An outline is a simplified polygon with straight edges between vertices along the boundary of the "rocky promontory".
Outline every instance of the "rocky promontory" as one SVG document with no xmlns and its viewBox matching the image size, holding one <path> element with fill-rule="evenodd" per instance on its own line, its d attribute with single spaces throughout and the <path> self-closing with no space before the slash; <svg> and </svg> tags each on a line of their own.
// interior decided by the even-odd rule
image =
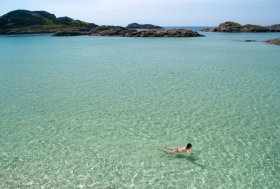
<svg viewBox="0 0 280 189">
<path fill-rule="evenodd" d="M 151 29 L 143 30 L 129 29 L 125 27 L 115 26 L 99 26 L 95 28 L 90 30 L 85 31 L 77 30 L 62 31 L 54 33 L 53 35 L 56 36 L 74 36 L 79 35 L 100 36 L 108 36 L 127 37 L 200 37 L 204 36 L 194 31 L 183 29 L 173 29 L 169 30 L 159 29 Z"/>
<path fill-rule="evenodd" d="M 45 33 L 52 33 L 63 30 L 71 30 L 83 28 L 95 28 L 97 25 L 91 23 L 87 23 L 79 20 L 75 20 L 71 18 L 67 17 L 61 17 L 57 18 L 54 14 L 49 13 L 45 11 L 38 11 L 20 10 L 16 10 L 8 13 L 0 17 L 0 34 L 22 34 Z"/>
<path fill-rule="evenodd" d="M 219 25 L 218 27 L 212 28 L 203 29 L 202 31 L 207 32 L 280 32 L 280 24 L 278 24 L 270 26 L 266 26 L 252 25 L 250 24 L 242 25 L 238 23 L 234 22 L 227 21 L 229 22 L 225 22 Z"/>
<path fill-rule="evenodd" d="M 144 24 L 132 23 L 128 25 L 127 24 L 126 28 L 131 29 L 163 29 L 162 27 L 150 24 Z"/>
</svg>

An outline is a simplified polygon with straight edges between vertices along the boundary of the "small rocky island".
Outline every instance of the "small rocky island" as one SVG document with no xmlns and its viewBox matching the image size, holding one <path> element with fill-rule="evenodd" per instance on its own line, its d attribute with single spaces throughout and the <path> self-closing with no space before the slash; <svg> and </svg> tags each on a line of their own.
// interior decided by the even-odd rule
<svg viewBox="0 0 280 189">
<path fill-rule="evenodd" d="M 93 23 L 89 23 L 67 17 L 58 17 L 45 11 L 36 11 L 20 10 L 16 10 L 8 13 L 0 17 L 0 34 L 8 35 L 13 34 L 30 34 L 47 33 L 51 33 L 55 36 L 76 36 L 80 35 L 99 36 L 108 36 L 131 37 L 200 37 L 204 36 L 197 32 L 189 30 L 183 29 L 176 29 L 166 30 L 158 26 L 150 24 L 142 24 L 134 23 L 130 24 L 126 27 L 114 26 L 99 26 Z"/>
<path fill-rule="evenodd" d="M 144 24 L 132 23 L 126 26 L 128 27 L 125 28 L 132 29 L 163 29 L 162 27 L 150 24 Z"/>
<path fill-rule="evenodd" d="M 169 30 L 159 29 L 149 29 L 143 30 L 129 29 L 124 27 L 116 26 L 99 26 L 95 28 L 87 30 L 84 29 L 80 30 L 71 30 L 55 32 L 53 35 L 56 36 L 75 36 L 79 35 L 100 36 L 109 36 L 128 37 L 199 37 L 204 36 L 196 32 L 190 30 L 182 29 L 173 29 Z"/>
<path fill-rule="evenodd" d="M 203 29 L 202 31 L 207 32 L 280 32 L 280 24 L 278 24 L 270 26 L 266 26 L 252 25 L 250 24 L 242 25 L 238 23 L 234 22 L 227 21 L 229 22 L 225 22 L 219 25 L 218 27 L 212 28 Z"/>
</svg>

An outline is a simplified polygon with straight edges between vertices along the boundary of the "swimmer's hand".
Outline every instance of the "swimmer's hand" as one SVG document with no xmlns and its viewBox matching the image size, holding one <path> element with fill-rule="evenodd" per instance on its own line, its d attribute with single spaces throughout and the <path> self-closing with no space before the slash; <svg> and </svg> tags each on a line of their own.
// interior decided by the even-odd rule
<svg viewBox="0 0 280 189">
<path fill-rule="evenodd" d="M 192 153 L 188 150 L 185 152 L 190 156 L 192 156 Z"/>
</svg>

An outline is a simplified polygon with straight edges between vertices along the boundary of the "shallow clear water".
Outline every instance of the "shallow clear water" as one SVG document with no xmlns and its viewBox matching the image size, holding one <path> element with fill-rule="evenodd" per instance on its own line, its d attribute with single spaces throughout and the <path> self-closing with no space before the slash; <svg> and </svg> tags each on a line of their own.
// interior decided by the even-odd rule
<svg viewBox="0 0 280 189">
<path fill-rule="evenodd" d="M 280 168 L 280 47 L 266 44 L 262 42 L 245 43 L 239 40 L 254 39 L 259 41 L 280 37 L 280 33 L 239 34 L 205 33 L 206 38 L 138 38 L 82 37 L 20 36 L 0 36 L 0 187 L 19 188 L 144 188 L 279 188 Z M 193 145 L 192 151 L 197 160 L 184 155 L 168 155 L 158 150 L 156 146 L 161 144 L 181 147 L 190 141 Z"/>
</svg>

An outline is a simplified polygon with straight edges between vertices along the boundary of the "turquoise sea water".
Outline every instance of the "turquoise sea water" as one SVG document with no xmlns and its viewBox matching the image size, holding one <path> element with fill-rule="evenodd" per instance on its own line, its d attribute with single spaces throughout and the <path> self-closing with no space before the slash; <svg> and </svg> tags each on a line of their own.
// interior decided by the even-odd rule
<svg viewBox="0 0 280 189">
<path fill-rule="evenodd" d="M 280 188 L 280 47 L 259 42 L 247 43 L 239 40 L 254 39 L 260 41 L 280 37 L 280 33 L 239 34 L 205 33 L 205 38 L 129 38 L 107 37 L 52 37 L 48 35 L 30 36 L 0 36 L 0 183 L 0 188 L 192 188 Z M 156 146 L 162 144 L 170 146 L 181 147 L 190 141 L 193 145 L 192 151 L 197 160 L 184 155 L 169 155 L 158 150 Z"/>
</svg>

